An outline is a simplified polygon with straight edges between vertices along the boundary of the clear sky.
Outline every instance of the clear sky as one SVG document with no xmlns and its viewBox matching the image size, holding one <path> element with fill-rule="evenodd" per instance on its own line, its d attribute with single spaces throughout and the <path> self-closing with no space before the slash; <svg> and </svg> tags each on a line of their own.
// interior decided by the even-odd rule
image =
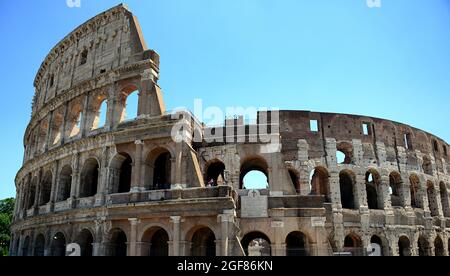
<svg viewBox="0 0 450 276">
<path fill-rule="evenodd" d="M 204 105 L 273 107 L 319 111 L 362 114 L 400 121 L 433 133 L 450 142 L 450 119 L 450 0 L 381 0 L 381 8 L 369 8 L 365 0 L 157 0 L 130 0 L 126 3 L 139 19 L 148 45 L 161 54 L 161 75 L 160 82 L 168 109 L 184 105 L 192 110 L 195 97 L 203 99 Z M 15 195 L 14 176 L 21 166 L 23 155 L 23 134 L 30 117 L 34 78 L 39 66 L 51 48 L 73 29 L 100 12 L 121 3 L 113 0 L 81 0 L 81 8 L 68 8 L 65 0 L 1 0 L 0 5 L 0 61 L 1 98 L 0 105 L 1 147 L 3 155 L 0 159 L 0 198 Z"/>
</svg>

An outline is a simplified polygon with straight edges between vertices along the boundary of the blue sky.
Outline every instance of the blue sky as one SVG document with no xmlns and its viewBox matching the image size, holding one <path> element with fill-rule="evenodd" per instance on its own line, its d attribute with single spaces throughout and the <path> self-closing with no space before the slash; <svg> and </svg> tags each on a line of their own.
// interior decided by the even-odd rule
<svg viewBox="0 0 450 276">
<path fill-rule="evenodd" d="M 361 114 L 391 119 L 424 129 L 450 142 L 450 77 L 450 0 L 381 0 L 381 8 L 368 8 L 365 0 L 238 0 L 131 0 L 126 3 L 140 20 L 147 43 L 161 54 L 161 75 L 160 82 L 168 109 L 184 105 L 192 109 L 195 98 L 203 99 L 204 105 L 272 107 Z M 0 106 L 1 145 L 3 152 L 0 162 L 0 198 L 14 195 L 14 177 L 22 162 L 23 152 L 23 133 L 30 118 L 34 77 L 41 62 L 52 47 L 73 29 L 88 19 L 121 2 L 110 0 L 81 0 L 81 8 L 68 8 L 65 0 L 46 0 L 36 1 L 22 0 L 10 1 L 2 0 L 0 4 L 0 33 L 3 40 L 0 44 L 2 100 Z"/>
</svg>

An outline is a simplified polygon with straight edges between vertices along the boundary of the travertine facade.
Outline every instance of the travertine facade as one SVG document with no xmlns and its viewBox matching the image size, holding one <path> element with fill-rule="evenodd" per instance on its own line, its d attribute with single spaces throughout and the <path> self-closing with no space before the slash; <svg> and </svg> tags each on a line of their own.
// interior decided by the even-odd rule
<svg viewBox="0 0 450 276">
<path fill-rule="evenodd" d="M 270 123 L 258 122 L 260 126 L 271 126 L 269 134 L 280 139 L 274 150 L 267 151 L 268 142 L 246 135 L 235 134 L 224 128 L 225 142 L 193 141 L 195 135 L 187 135 L 182 143 L 172 140 L 172 130 L 181 120 L 186 122 L 183 132 L 191 134 L 200 129 L 203 133 L 215 133 L 193 118 L 175 117 L 165 112 L 162 90 L 158 87 L 159 57 L 157 53 L 147 49 L 137 21 L 125 7 L 120 5 L 95 17 L 79 27 L 52 49 L 40 68 L 34 83 L 36 88 L 31 120 L 24 137 L 25 150 L 24 163 L 16 178 L 17 198 L 12 234 L 11 255 L 64 255 L 68 244 L 75 243 L 81 245 L 81 255 L 198 255 L 239 256 L 247 254 L 258 255 L 328 255 L 350 253 L 357 255 L 372 254 L 372 249 L 384 255 L 449 255 L 450 237 L 450 160 L 447 143 L 431 134 L 399 123 L 368 117 L 300 111 L 279 111 L 279 131 Z M 247 190 L 243 187 L 244 175 L 256 169 L 268 177 L 269 189 Z M 128 120 L 126 116 L 127 97 L 136 91 L 139 98 L 137 118 Z M 338 165 L 337 151 L 345 155 L 345 160 Z M 101 106 L 107 102 L 106 114 L 101 114 Z M 243 126 L 243 120 L 235 120 L 238 126 Z M 254 126 L 244 126 L 248 132 Z"/>
</svg>

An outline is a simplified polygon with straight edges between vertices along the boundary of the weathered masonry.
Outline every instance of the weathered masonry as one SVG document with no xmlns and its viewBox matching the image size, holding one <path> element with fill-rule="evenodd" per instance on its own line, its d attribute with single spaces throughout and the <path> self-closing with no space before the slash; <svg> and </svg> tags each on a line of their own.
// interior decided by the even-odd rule
<svg viewBox="0 0 450 276">
<path fill-rule="evenodd" d="M 280 111 L 279 116 L 279 149 L 271 152 L 262 150 L 267 143 L 234 136 L 222 143 L 201 142 L 187 139 L 179 143 L 172 140 L 171 131 L 182 118 L 176 119 L 165 111 L 162 89 L 158 86 L 159 56 L 155 51 L 147 49 L 137 20 L 125 6 L 119 5 L 91 19 L 72 32 L 51 50 L 37 73 L 31 120 L 24 135 L 25 152 L 23 165 L 16 177 L 17 198 L 12 231 L 11 255 L 65 255 L 67 244 L 76 243 L 81 246 L 81 255 L 175 256 L 310 255 L 449 255 L 450 237 L 450 153 L 446 142 L 433 135 L 400 123 L 369 117 L 301 111 Z M 245 176 L 257 171 L 268 179 L 259 189 L 246 189 Z M 138 97 L 137 115 L 126 111 L 128 98 Z M 184 130 L 188 133 L 198 129 L 210 131 L 194 118 Z M 242 126 L 244 120 L 234 120 Z"/>
</svg>

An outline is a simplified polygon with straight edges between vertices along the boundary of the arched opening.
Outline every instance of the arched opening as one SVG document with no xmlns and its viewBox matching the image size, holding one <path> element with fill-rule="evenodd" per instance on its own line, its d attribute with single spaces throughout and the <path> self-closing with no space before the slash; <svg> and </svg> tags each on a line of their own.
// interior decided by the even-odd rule
<svg viewBox="0 0 450 276">
<path fill-rule="evenodd" d="M 214 186 L 223 185 L 225 182 L 225 174 L 224 176 L 225 170 L 225 164 L 217 159 L 212 161 L 207 165 L 206 174 L 206 182 L 208 186 Z"/>
<path fill-rule="evenodd" d="M 57 256 L 59 257 L 66 256 L 66 240 L 65 235 L 59 232 L 53 237 L 51 246 L 52 256 Z"/>
<path fill-rule="evenodd" d="M 329 193 L 329 174 L 327 170 L 325 168 L 321 167 L 317 167 L 312 171 L 310 176 L 311 184 L 311 194 L 314 195 L 320 196 L 324 196 L 326 200 L 326 202 L 330 202 Z"/>
<path fill-rule="evenodd" d="M 411 206 L 414 208 L 423 208 L 422 202 L 421 201 L 418 195 L 420 190 L 420 181 L 418 176 L 414 174 L 413 173 L 410 177 L 410 186 L 411 202 Z"/>
<path fill-rule="evenodd" d="M 337 149 L 336 153 L 337 163 L 340 164 L 353 164 L 353 145 L 350 143 L 346 142 L 342 142 L 337 144 Z"/>
<path fill-rule="evenodd" d="M 93 122 L 92 121 L 92 126 L 91 130 L 95 130 L 104 127 L 106 123 L 108 104 L 108 102 L 104 97 L 100 97 L 102 98 L 97 99 L 97 105 L 94 107 L 96 111 Z"/>
<path fill-rule="evenodd" d="M 51 128 L 51 133 L 50 146 L 56 145 L 60 142 L 61 142 L 63 130 L 62 128 L 64 120 L 64 114 L 62 109 L 58 110 L 60 111 L 55 111 L 53 114 L 53 119 Z"/>
<path fill-rule="evenodd" d="M 157 190 L 170 189 L 171 185 L 171 154 L 167 151 L 160 154 L 159 155 L 156 159 L 154 163 L 153 184 L 153 190 Z"/>
<path fill-rule="evenodd" d="M 295 170 L 291 168 L 292 169 L 288 169 L 288 171 L 290 178 L 292 184 L 294 188 L 297 192 L 298 194 L 300 191 L 300 177 L 299 173 Z"/>
<path fill-rule="evenodd" d="M 142 239 L 143 245 L 142 252 L 144 256 L 169 256 L 169 236 L 166 231 L 162 228 L 158 227 L 154 227 L 146 231 Z"/>
<path fill-rule="evenodd" d="M 339 176 L 340 178 L 340 191 L 342 208 L 347 209 L 355 209 L 355 205 L 354 190 L 355 177 L 353 173 L 349 171 L 346 170 L 341 172 Z"/>
<path fill-rule="evenodd" d="M 51 172 L 49 171 L 45 173 L 43 180 L 41 184 L 41 193 L 40 191 L 41 197 L 39 203 L 40 207 L 41 206 L 48 204 L 50 201 L 52 185 L 52 179 L 53 177 Z"/>
<path fill-rule="evenodd" d="M 438 236 L 437 236 L 434 243 L 435 252 L 435 256 L 444 256 L 444 245 L 442 239 Z"/>
<path fill-rule="evenodd" d="M 30 254 L 29 250 L 30 248 L 30 238 L 31 237 L 27 236 L 24 241 L 21 248 L 21 255 L 24 256 L 29 256 Z"/>
<path fill-rule="evenodd" d="M 72 174 L 72 168 L 68 165 L 64 166 L 62 170 L 61 170 L 58 189 L 57 198 L 57 202 L 60 202 L 65 201 L 70 198 L 71 194 Z"/>
<path fill-rule="evenodd" d="M 378 173 L 376 171 L 370 170 L 366 173 L 365 178 L 366 184 L 365 182 L 366 187 L 367 201 L 369 209 L 380 209 L 379 199 L 378 195 L 378 191 L 380 180 L 379 182 L 380 177 Z"/>
<path fill-rule="evenodd" d="M 289 256 L 307 256 L 309 255 L 308 250 L 308 240 L 306 236 L 303 233 L 299 232 L 292 232 L 287 236 L 286 241 L 286 255 Z"/>
<path fill-rule="evenodd" d="M 246 256 L 271 256 L 271 243 L 269 238 L 264 234 L 260 232 L 251 232 L 244 236 L 244 237 L 241 242 L 243 248 L 245 252 Z"/>
<path fill-rule="evenodd" d="M 354 234 L 350 234 L 345 237 L 344 244 L 344 252 L 348 252 L 349 253 L 353 256 L 365 256 L 364 251 L 360 237 Z"/>
<path fill-rule="evenodd" d="M 81 250 L 80 255 L 84 257 L 88 257 L 93 256 L 93 247 L 94 239 L 92 234 L 90 230 L 85 229 L 80 232 L 80 233 L 77 238 L 77 243 L 80 247 Z"/>
<path fill-rule="evenodd" d="M 441 182 L 440 185 L 440 195 L 442 203 L 442 207 L 443 211 L 445 217 L 450 217 L 450 210 L 449 201 L 449 197 L 448 193 L 447 188 L 444 182 Z"/>
<path fill-rule="evenodd" d="M 45 254 L 45 239 L 44 235 L 40 234 L 36 237 L 34 248 L 34 256 L 44 256 Z"/>
<path fill-rule="evenodd" d="M 431 211 L 431 216 L 435 217 L 439 216 L 439 211 L 437 199 L 436 190 L 433 182 L 431 181 L 427 181 L 427 193 L 429 205 L 430 213 Z"/>
<path fill-rule="evenodd" d="M 193 235 L 191 241 L 191 256 L 216 256 L 216 241 L 215 243 L 216 238 L 212 230 L 206 227 L 197 230 Z"/>
<path fill-rule="evenodd" d="M 119 153 L 121 154 L 116 155 L 111 162 L 110 167 L 111 173 L 113 177 L 112 178 L 111 189 L 110 193 L 126 193 L 130 192 L 131 188 L 132 170 L 132 159 L 128 154 L 124 153 Z"/>
<path fill-rule="evenodd" d="M 390 187 L 391 203 L 393 207 L 402 207 L 403 205 L 403 201 L 401 196 L 401 192 L 402 180 L 400 174 L 396 172 L 392 172 L 389 177 L 390 181 Z"/>
<path fill-rule="evenodd" d="M 423 162 L 422 166 L 424 173 L 429 175 L 433 175 L 433 169 L 431 161 L 431 158 L 429 156 L 425 155 L 424 157 L 423 155 Z"/>
<path fill-rule="evenodd" d="M 69 138 L 71 138 L 77 136 L 81 131 L 81 124 L 83 115 L 80 107 L 75 107 L 81 110 L 73 114 L 69 120 Z"/>
<path fill-rule="evenodd" d="M 398 243 L 399 249 L 399 255 L 403 257 L 407 256 L 411 256 L 411 245 L 410 240 L 405 236 L 401 236 Z"/>
<path fill-rule="evenodd" d="M 83 198 L 95 196 L 97 193 L 98 182 L 99 174 L 99 165 L 96 159 L 91 158 L 86 161 L 83 168 L 82 173 L 82 178 L 80 193 L 80 197 Z"/>
<path fill-rule="evenodd" d="M 38 179 L 34 178 L 33 179 L 30 186 L 29 191 L 27 203 L 27 209 L 31 209 L 34 205 L 35 201 L 36 193 L 37 180 Z"/>
<path fill-rule="evenodd" d="M 126 88 L 122 91 L 122 97 L 123 109 L 120 121 L 121 122 L 132 120 L 138 117 L 139 92 L 136 86 L 131 86 Z"/>
<path fill-rule="evenodd" d="M 111 256 L 122 257 L 128 256 L 127 255 L 127 237 L 125 233 L 121 230 L 118 229 L 112 232 L 111 241 L 110 248 L 111 246 L 111 253 L 110 251 Z"/>
<path fill-rule="evenodd" d="M 269 188 L 268 178 L 269 179 L 267 162 L 261 157 L 249 157 L 242 163 L 240 173 L 240 185 L 241 189 L 258 189 L 260 190 L 265 189 Z"/>
<path fill-rule="evenodd" d="M 370 256 L 382 256 L 386 255 L 384 253 L 385 249 L 384 248 L 382 239 L 379 236 L 375 235 L 371 237 L 371 249 L 373 249 L 369 253 Z"/>
<path fill-rule="evenodd" d="M 418 250 L 419 256 L 430 256 L 430 248 L 429 243 L 425 237 L 424 236 L 420 236 L 418 242 Z"/>
</svg>

